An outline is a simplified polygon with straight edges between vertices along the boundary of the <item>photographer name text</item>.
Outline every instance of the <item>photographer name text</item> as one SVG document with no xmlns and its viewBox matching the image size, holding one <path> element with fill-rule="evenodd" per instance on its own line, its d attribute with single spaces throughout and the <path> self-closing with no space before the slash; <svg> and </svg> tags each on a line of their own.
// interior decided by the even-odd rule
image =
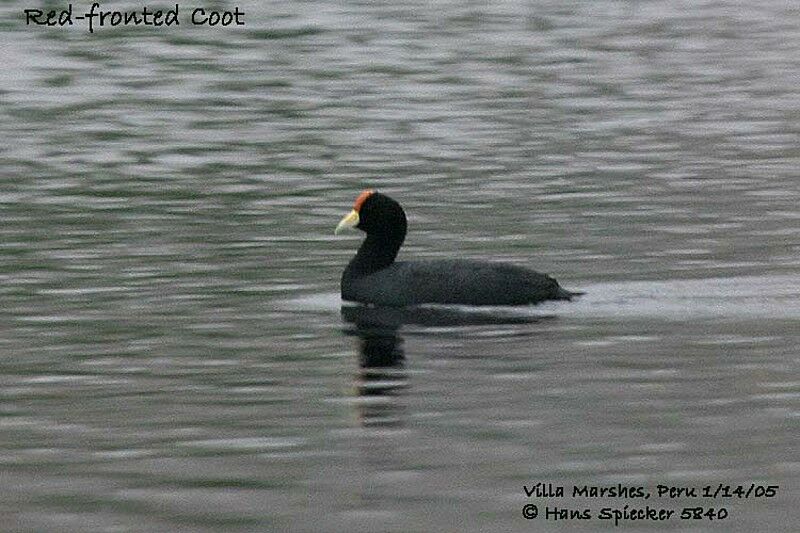
<svg viewBox="0 0 800 533">
<path fill-rule="evenodd" d="M 737 501 L 748 500 L 764 501 L 777 497 L 780 489 L 778 485 L 757 483 L 740 484 L 736 485 L 724 483 L 693 486 L 687 485 L 658 484 L 654 487 L 621 484 L 607 485 L 577 485 L 567 486 L 546 482 L 540 482 L 522 486 L 528 502 L 522 508 L 523 517 L 528 520 L 543 519 L 547 521 L 587 521 L 596 520 L 617 526 L 630 522 L 658 522 L 675 520 L 696 522 L 707 521 L 722 521 L 731 517 L 731 508 Z M 611 500 L 613 504 L 600 507 L 590 504 L 594 500 Z M 652 497 L 655 502 L 646 504 L 640 503 Z M 535 504 L 530 500 L 538 500 Z"/>
</svg>

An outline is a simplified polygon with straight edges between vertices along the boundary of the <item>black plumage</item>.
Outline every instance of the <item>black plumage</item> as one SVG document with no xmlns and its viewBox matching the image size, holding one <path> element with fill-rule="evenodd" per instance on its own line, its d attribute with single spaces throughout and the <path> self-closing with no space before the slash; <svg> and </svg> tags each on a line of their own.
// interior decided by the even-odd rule
<svg viewBox="0 0 800 533">
<path fill-rule="evenodd" d="M 344 227 L 354 227 L 366 232 L 366 237 L 356 255 L 347 266 L 341 278 L 341 295 L 344 300 L 387 306 L 407 306 L 427 303 L 481 305 L 515 305 L 532 304 L 547 300 L 568 300 L 576 294 L 562 289 L 552 277 L 516 265 L 459 259 L 412 261 L 394 261 L 405 238 L 407 227 L 406 217 L 401 205 L 391 198 L 378 192 L 366 191 L 358 197 L 353 210 L 337 227 L 337 232 Z"/>
</svg>

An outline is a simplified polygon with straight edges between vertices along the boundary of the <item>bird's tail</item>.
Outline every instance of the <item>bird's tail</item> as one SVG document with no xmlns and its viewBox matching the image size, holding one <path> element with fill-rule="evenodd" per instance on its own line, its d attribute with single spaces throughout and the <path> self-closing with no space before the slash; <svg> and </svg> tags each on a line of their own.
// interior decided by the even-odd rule
<svg viewBox="0 0 800 533">
<path fill-rule="evenodd" d="M 569 301 L 576 297 L 580 296 L 585 294 L 585 292 L 572 291 L 568 291 L 559 286 L 557 291 L 555 299 L 560 300 L 565 300 Z"/>
</svg>

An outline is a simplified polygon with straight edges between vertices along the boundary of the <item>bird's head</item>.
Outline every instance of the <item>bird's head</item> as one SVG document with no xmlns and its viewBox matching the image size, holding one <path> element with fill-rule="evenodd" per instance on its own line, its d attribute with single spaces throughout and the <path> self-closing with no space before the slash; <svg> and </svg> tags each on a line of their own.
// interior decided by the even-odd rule
<svg viewBox="0 0 800 533">
<path fill-rule="evenodd" d="M 400 204 L 388 196 L 374 190 L 365 190 L 356 198 L 352 210 L 338 224 L 334 233 L 338 234 L 346 228 L 357 228 L 368 234 L 400 234 L 405 235 L 406 227 L 406 216 Z"/>
</svg>

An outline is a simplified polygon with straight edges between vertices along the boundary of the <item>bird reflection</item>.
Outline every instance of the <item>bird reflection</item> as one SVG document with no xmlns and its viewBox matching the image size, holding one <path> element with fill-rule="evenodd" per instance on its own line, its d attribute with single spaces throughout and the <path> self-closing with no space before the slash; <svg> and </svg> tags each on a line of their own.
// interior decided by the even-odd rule
<svg viewBox="0 0 800 533">
<path fill-rule="evenodd" d="M 355 329 L 346 329 L 344 333 L 356 335 L 359 341 L 359 371 L 355 379 L 357 394 L 364 401 L 358 402 L 358 417 L 363 426 L 393 427 L 401 425 L 403 408 L 398 399 L 399 392 L 407 386 L 407 373 L 404 368 L 403 340 L 398 334 L 401 324 L 391 320 L 385 320 L 380 313 L 371 312 L 376 309 L 362 306 L 354 307 L 346 306 L 341 308 L 344 320 L 354 325 Z"/>
<path fill-rule="evenodd" d="M 512 314 L 489 311 L 463 310 L 456 308 L 418 307 L 397 308 L 356 305 L 347 305 L 341 307 L 341 314 L 344 320 L 353 326 L 344 329 L 345 334 L 357 336 L 359 341 L 359 370 L 355 379 L 357 394 L 363 401 L 358 402 L 359 418 L 363 426 L 397 427 L 402 426 L 404 408 L 401 392 L 409 386 L 408 373 L 405 369 L 405 355 L 400 331 L 404 325 L 428 327 L 453 327 L 518 324 L 530 324 L 554 317 L 542 315 Z"/>
</svg>

